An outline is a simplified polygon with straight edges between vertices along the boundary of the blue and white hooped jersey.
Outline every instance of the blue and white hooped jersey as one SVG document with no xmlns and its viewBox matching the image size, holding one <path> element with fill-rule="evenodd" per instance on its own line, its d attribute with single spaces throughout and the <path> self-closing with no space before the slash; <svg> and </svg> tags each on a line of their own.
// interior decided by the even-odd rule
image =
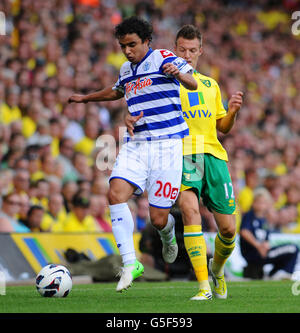
<svg viewBox="0 0 300 333">
<path fill-rule="evenodd" d="M 163 73 L 162 66 L 166 63 L 171 62 L 177 66 L 182 73 L 193 72 L 193 68 L 183 59 L 177 56 L 170 51 L 161 49 L 153 50 L 150 48 L 148 52 L 142 60 L 137 64 L 133 64 L 129 61 L 124 63 L 121 68 L 119 78 L 113 89 L 116 89 L 122 92 L 127 102 L 129 112 L 133 116 L 139 115 L 142 110 L 144 114 L 135 124 L 133 141 L 178 138 L 182 138 L 190 133 L 182 114 L 181 104 L 179 92 L 180 85 L 176 79 Z M 126 132 L 124 138 L 125 142 L 132 140 L 128 132 Z"/>
</svg>

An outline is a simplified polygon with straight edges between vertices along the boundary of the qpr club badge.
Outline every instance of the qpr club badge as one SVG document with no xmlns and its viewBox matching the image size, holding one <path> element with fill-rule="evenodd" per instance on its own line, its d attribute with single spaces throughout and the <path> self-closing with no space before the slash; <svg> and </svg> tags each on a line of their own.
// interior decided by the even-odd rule
<svg viewBox="0 0 300 333">
<path fill-rule="evenodd" d="M 143 64 L 143 71 L 146 72 L 149 70 L 151 65 L 150 62 L 146 61 L 148 62 L 145 62 L 144 66 Z"/>
</svg>

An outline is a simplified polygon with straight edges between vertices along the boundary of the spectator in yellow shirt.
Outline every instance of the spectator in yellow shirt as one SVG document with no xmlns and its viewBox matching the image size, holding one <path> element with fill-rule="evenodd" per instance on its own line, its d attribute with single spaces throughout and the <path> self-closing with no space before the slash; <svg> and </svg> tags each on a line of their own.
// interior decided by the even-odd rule
<svg viewBox="0 0 300 333">
<path fill-rule="evenodd" d="M 89 160 L 88 161 L 89 165 L 92 165 L 93 161 L 91 158 L 91 156 L 96 147 L 95 143 L 99 135 L 99 129 L 100 125 L 99 118 L 92 116 L 93 117 L 88 117 L 85 119 L 84 128 L 84 135 L 79 142 L 76 143 L 74 147 L 77 152 L 80 152 L 87 156 Z"/>
<path fill-rule="evenodd" d="M 44 178 L 37 180 L 38 181 L 30 186 L 32 186 L 36 189 L 33 191 L 34 195 L 32 196 L 31 197 L 31 203 L 35 205 L 39 205 L 43 207 L 46 211 L 48 208 L 48 204 L 49 188 L 49 184 L 46 179 L 42 179 Z"/>
<path fill-rule="evenodd" d="M 78 191 L 78 184 L 74 181 L 68 181 L 64 183 L 63 182 L 61 192 L 63 196 L 64 200 L 64 206 L 67 213 L 68 213 L 71 211 L 72 203 L 72 199 L 74 196 Z"/>
<path fill-rule="evenodd" d="M 11 87 L 13 88 L 9 89 L 6 95 L 6 102 L 2 103 L 1 106 L 0 115 L 1 113 L 1 118 L 0 120 L 5 124 L 9 124 L 17 120 L 21 120 L 21 111 L 18 106 L 19 87 Z"/>
<path fill-rule="evenodd" d="M 238 203 L 242 214 L 248 212 L 251 208 L 253 201 L 253 191 L 254 191 L 258 184 L 258 179 L 257 174 L 255 169 L 249 169 L 245 171 L 245 185 L 241 190 L 238 196 Z"/>
<path fill-rule="evenodd" d="M 57 117 L 53 117 L 49 120 L 50 128 L 50 133 L 49 133 L 52 138 L 51 147 L 51 153 L 54 158 L 56 158 L 59 154 L 59 144 L 61 136 L 61 126 L 58 118 Z"/>
<path fill-rule="evenodd" d="M 33 102 L 31 106 L 28 109 L 26 115 L 23 116 L 22 121 L 22 133 L 26 139 L 30 138 L 37 130 L 37 125 L 40 121 L 42 117 L 42 107 L 41 103 L 37 102 Z"/>
<path fill-rule="evenodd" d="M 97 231 L 97 228 L 95 220 L 90 214 L 90 201 L 89 197 L 85 196 L 81 192 L 77 192 L 73 198 L 72 203 L 72 207 L 65 221 L 63 229 L 64 232 L 93 232 Z"/>
<path fill-rule="evenodd" d="M 26 225 L 30 230 L 32 232 L 40 232 L 42 231 L 41 226 L 41 224 L 44 214 L 45 211 L 43 207 L 39 205 L 35 205 L 34 203 L 29 209 L 27 214 Z"/>
<path fill-rule="evenodd" d="M 28 193 L 30 181 L 30 174 L 28 170 L 26 169 L 19 169 L 15 170 L 13 178 L 13 186 L 15 191 L 19 194 L 24 194 Z"/>
<path fill-rule="evenodd" d="M 85 179 L 91 180 L 93 177 L 93 171 L 90 165 L 89 164 L 89 157 L 84 154 L 80 152 L 75 152 L 72 159 L 72 162 L 78 174 L 78 179 L 84 178 Z"/>
<path fill-rule="evenodd" d="M 48 211 L 44 213 L 43 219 L 41 223 L 41 229 L 44 231 L 55 232 L 59 232 L 63 231 L 63 228 L 65 220 L 67 216 L 67 214 L 63 203 L 64 203 L 62 194 L 58 193 L 54 193 L 49 195 L 48 202 Z"/>
</svg>

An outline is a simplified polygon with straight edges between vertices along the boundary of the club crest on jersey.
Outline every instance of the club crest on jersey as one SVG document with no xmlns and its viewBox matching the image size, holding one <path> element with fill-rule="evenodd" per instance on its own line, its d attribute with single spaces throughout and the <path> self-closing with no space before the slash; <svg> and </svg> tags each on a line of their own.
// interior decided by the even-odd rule
<svg viewBox="0 0 300 333">
<path fill-rule="evenodd" d="M 211 87 L 211 83 L 210 80 L 206 80 L 200 79 L 201 82 L 207 87 Z"/>
<path fill-rule="evenodd" d="M 149 62 L 145 62 L 145 64 L 143 66 L 143 71 L 146 72 L 150 69 L 151 63 Z"/>
<path fill-rule="evenodd" d="M 191 175 L 188 173 L 184 173 L 183 175 L 186 181 L 190 181 L 191 179 Z"/>
<path fill-rule="evenodd" d="M 127 97 L 129 93 L 132 92 L 136 95 L 138 90 L 141 90 L 152 85 L 153 81 L 149 78 L 145 77 L 146 78 L 138 78 L 137 81 L 133 82 L 130 82 L 126 83 L 125 88 L 126 95 Z"/>
</svg>

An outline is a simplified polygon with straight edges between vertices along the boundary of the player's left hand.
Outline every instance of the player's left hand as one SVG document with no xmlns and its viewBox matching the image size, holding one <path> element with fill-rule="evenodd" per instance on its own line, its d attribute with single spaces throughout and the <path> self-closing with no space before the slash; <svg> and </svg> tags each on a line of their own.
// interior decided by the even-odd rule
<svg viewBox="0 0 300 333">
<path fill-rule="evenodd" d="M 179 71 L 178 67 L 171 63 L 167 63 L 162 66 L 164 74 L 166 74 L 168 76 L 172 76 L 177 77 L 175 76 L 179 75 L 180 71 Z"/>
<path fill-rule="evenodd" d="M 126 126 L 131 137 L 135 136 L 134 135 L 133 131 L 134 129 L 134 125 L 142 116 L 143 118 L 143 111 L 141 111 L 139 115 L 135 116 L 131 116 L 131 114 L 127 113 L 124 120 Z"/>
<path fill-rule="evenodd" d="M 229 111 L 234 113 L 238 112 L 241 107 L 241 106 L 243 102 L 243 92 L 239 91 L 236 92 L 236 93 L 232 95 L 228 103 L 228 109 Z"/>
</svg>

